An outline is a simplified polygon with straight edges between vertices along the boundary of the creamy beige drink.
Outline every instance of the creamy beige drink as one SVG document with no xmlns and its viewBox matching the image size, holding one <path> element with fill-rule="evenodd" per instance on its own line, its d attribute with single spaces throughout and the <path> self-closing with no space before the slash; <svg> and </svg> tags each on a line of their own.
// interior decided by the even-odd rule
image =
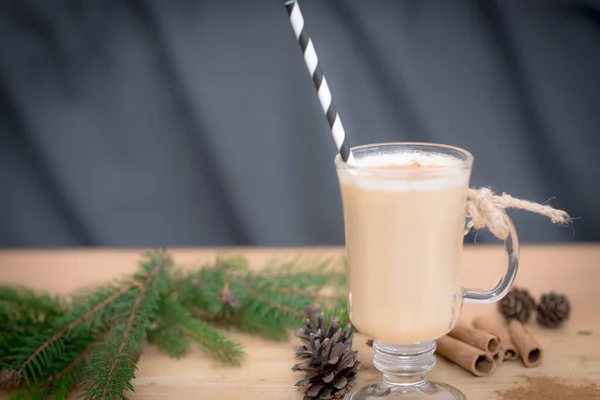
<svg viewBox="0 0 600 400">
<path fill-rule="evenodd" d="M 349 266 L 349 305 L 352 321 L 359 331 L 377 340 L 399 344 L 434 340 L 446 334 L 454 325 L 459 316 L 462 292 L 459 278 L 465 222 L 465 213 L 469 174 L 469 168 L 461 168 L 461 160 L 442 154 L 411 152 L 372 154 L 356 158 L 357 168 L 338 168 L 344 212 L 347 251 Z"/>
</svg>

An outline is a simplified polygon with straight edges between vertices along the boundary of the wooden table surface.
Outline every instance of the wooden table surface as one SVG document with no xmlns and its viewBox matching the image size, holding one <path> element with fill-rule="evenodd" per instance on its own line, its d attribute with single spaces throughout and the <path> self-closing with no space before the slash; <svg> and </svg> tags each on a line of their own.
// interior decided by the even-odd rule
<svg viewBox="0 0 600 400">
<path fill-rule="evenodd" d="M 525 376 L 541 375 L 566 377 L 575 381 L 588 380 L 600 382 L 600 245 L 557 245 L 553 246 L 522 246 L 519 272 L 515 285 L 528 288 L 535 297 L 552 290 L 566 293 L 572 302 L 573 310 L 569 322 L 561 329 L 551 330 L 532 325 L 532 331 L 545 349 L 545 360 L 539 368 L 526 369 L 518 362 L 505 363 L 490 377 L 476 378 L 460 368 L 439 358 L 435 370 L 428 376 L 432 379 L 449 383 L 461 389 L 471 399 L 495 399 L 494 391 L 523 383 Z M 295 362 L 292 350 L 295 340 L 285 343 L 274 343 L 246 335 L 233 335 L 244 344 L 247 355 L 242 367 L 224 367 L 196 350 L 182 360 L 174 360 L 152 348 L 146 349 L 139 362 L 139 369 L 134 385 L 136 390 L 129 399 L 262 399 L 267 400 L 303 398 L 293 385 L 300 377 L 300 373 L 294 373 L 289 369 Z M 141 250 L 84 250 L 0 251 L 0 284 L 24 284 L 33 288 L 64 293 L 88 284 L 100 282 L 134 271 Z M 223 253 L 246 255 L 257 268 L 271 259 L 286 259 L 300 254 L 308 256 L 342 256 L 342 248 L 238 248 L 234 249 L 177 249 L 171 250 L 177 262 L 193 269 Z M 491 286 L 505 267 L 505 258 L 502 248 L 495 246 L 472 245 L 465 248 L 463 284 L 467 286 Z M 355 341 L 363 366 L 359 376 L 360 383 L 377 379 L 378 375 L 371 362 L 372 352 L 359 335 Z M 488 314 L 497 316 L 495 305 L 476 305 L 468 304 L 463 307 L 463 318 L 468 319 L 476 315 Z M 0 400 L 9 398 L 5 393 L 0 393 Z M 581 331 L 590 331 L 582 336 Z"/>
</svg>

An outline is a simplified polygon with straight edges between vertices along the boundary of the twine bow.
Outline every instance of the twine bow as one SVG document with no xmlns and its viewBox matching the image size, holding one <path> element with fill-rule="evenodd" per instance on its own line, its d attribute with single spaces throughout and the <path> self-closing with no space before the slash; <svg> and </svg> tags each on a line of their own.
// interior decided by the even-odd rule
<svg viewBox="0 0 600 400">
<path fill-rule="evenodd" d="M 549 218 L 552 223 L 557 224 L 566 224 L 572 221 L 565 211 L 556 209 L 552 207 L 529 201 L 515 198 L 508 194 L 496 195 L 493 191 L 488 188 L 471 189 L 468 190 L 467 205 L 467 215 L 471 220 L 468 225 L 468 229 L 473 228 L 477 230 L 487 227 L 491 233 L 499 239 L 504 240 L 508 237 L 509 229 L 504 210 L 508 208 L 520 209 L 544 216 Z"/>
</svg>

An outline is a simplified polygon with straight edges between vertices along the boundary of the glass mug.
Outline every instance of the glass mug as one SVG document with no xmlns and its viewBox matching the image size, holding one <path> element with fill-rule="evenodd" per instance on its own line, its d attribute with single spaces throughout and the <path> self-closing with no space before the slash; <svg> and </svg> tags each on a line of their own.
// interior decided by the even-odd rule
<svg viewBox="0 0 600 400">
<path fill-rule="evenodd" d="M 459 284 L 464 235 L 468 232 L 466 206 L 473 156 L 467 151 L 451 146 L 421 143 L 385 143 L 360 146 L 352 149 L 356 163 L 350 165 L 342 161 L 339 154 L 335 159 L 343 206 L 348 273 L 348 304 L 351 321 L 358 331 L 374 340 L 374 365 L 383 375 L 382 381 L 357 388 L 345 396 L 349 400 L 403 397 L 408 398 L 467 399 L 459 390 L 446 384 L 429 382 L 424 377 L 435 365 L 435 340 L 447 334 L 457 324 L 463 302 L 488 303 L 499 301 L 510 290 L 518 270 L 518 238 L 511 220 L 504 213 L 510 233 L 504 244 L 509 259 L 507 272 L 494 287 L 487 289 L 468 289 Z M 369 157 L 373 162 L 364 162 Z"/>
</svg>

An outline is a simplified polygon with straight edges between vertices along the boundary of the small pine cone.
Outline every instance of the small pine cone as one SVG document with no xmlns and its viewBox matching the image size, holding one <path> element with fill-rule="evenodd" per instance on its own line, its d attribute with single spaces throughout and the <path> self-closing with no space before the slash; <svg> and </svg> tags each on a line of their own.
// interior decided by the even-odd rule
<svg viewBox="0 0 600 400">
<path fill-rule="evenodd" d="M 523 323 L 528 322 L 536 306 L 535 301 L 526 289 L 513 288 L 504 298 L 499 301 L 498 307 L 501 314 L 508 320 L 515 319 Z"/>
<path fill-rule="evenodd" d="M 292 371 L 305 371 L 305 378 L 297 382 L 295 386 L 307 386 L 303 400 L 323 400 L 343 397 L 349 390 L 356 377 L 360 364 L 357 360 L 357 351 L 352 350 L 353 334 L 352 326 L 348 324 L 344 329 L 340 328 L 338 319 L 333 319 L 327 328 L 324 324 L 324 317 L 322 313 L 313 318 L 304 319 L 304 328 L 297 332 L 296 336 L 301 339 L 303 345 L 294 348 L 296 357 L 304 362 L 292 366 Z"/>
<path fill-rule="evenodd" d="M 241 307 L 239 302 L 237 298 L 229 288 L 229 284 L 227 282 L 219 294 L 219 301 L 224 305 L 229 308 L 233 310 L 239 309 Z"/>
<path fill-rule="evenodd" d="M 0 388 L 3 389 L 9 389 L 15 387 L 19 382 L 19 377 L 17 371 L 11 369 L 8 369 L 0 371 Z"/>
<path fill-rule="evenodd" d="M 552 292 L 547 294 L 542 295 L 541 300 L 537 308 L 537 319 L 538 323 L 546 327 L 555 328 L 560 326 L 568 319 L 571 309 L 570 303 L 566 296 Z"/>
<path fill-rule="evenodd" d="M 320 306 L 318 303 L 314 302 L 305 307 L 304 310 L 305 315 L 310 319 L 314 319 L 320 311 Z"/>
</svg>

